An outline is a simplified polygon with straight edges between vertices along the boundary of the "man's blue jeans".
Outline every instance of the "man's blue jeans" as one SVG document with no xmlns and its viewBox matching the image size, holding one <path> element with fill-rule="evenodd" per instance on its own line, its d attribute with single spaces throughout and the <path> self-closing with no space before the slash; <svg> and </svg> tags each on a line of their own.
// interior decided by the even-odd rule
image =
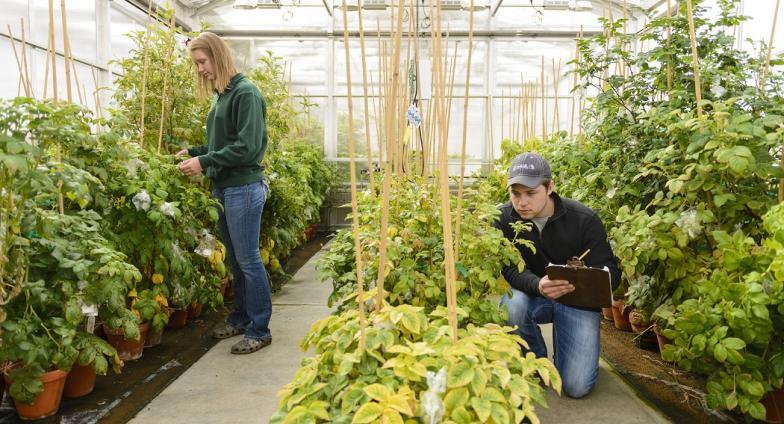
<svg viewBox="0 0 784 424">
<path fill-rule="evenodd" d="M 519 328 L 514 332 L 520 336 L 528 343 L 529 349 L 538 357 L 547 358 L 547 349 L 538 324 L 553 323 L 554 364 L 561 376 L 563 390 L 569 397 L 580 398 L 591 392 L 597 380 L 600 348 L 600 313 L 572 308 L 542 297 L 532 297 L 515 289 L 511 289 L 512 297 L 507 294 L 503 296 L 501 303 L 507 306 L 509 313 L 509 324 Z"/>
<path fill-rule="evenodd" d="M 257 182 L 251 184 L 221 189 L 213 188 L 213 196 L 220 201 L 223 209 L 219 208 L 219 229 L 222 240 L 225 245 L 228 259 L 234 278 L 234 307 L 228 318 L 228 323 L 237 328 L 245 328 L 245 337 L 256 339 L 271 339 L 269 327 L 272 309 L 270 285 L 259 252 L 259 242 L 261 218 L 269 189 L 265 182 Z"/>
</svg>

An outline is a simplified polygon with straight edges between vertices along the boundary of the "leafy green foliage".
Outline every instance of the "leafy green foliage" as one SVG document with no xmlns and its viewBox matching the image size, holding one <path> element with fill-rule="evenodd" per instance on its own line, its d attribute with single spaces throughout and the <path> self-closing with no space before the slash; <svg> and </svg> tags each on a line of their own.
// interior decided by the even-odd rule
<svg viewBox="0 0 784 424">
<path fill-rule="evenodd" d="M 410 177 L 393 185 L 387 244 L 387 260 L 384 283 L 387 301 L 394 305 L 406 304 L 425 307 L 426 312 L 433 311 L 437 306 L 446 304 L 443 240 L 440 207 L 434 195 L 421 179 Z M 499 309 L 496 301 L 488 299 L 488 295 L 502 295 L 510 287 L 500 274 L 502 265 L 508 263 L 517 264 L 523 262 L 513 243 L 505 238 L 502 233 L 491 226 L 499 211 L 492 205 L 475 203 L 472 210 L 463 210 L 459 259 L 456 263 L 457 275 L 456 287 L 458 305 L 468 311 L 470 322 L 480 326 L 486 323 L 503 323 L 506 319 L 505 311 Z M 355 308 L 356 277 L 353 239 L 350 231 L 342 230 L 334 239 L 329 250 L 318 263 L 320 279 L 332 281 L 333 291 L 329 299 L 329 304 L 340 303 L 339 310 Z M 359 207 L 360 223 L 360 237 L 364 264 L 363 277 L 369 288 L 375 282 L 378 269 L 381 207 L 379 198 L 367 192 L 361 195 Z"/>
<path fill-rule="evenodd" d="M 358 345 L 359 320 L 356 310 L 330 316 L 315 323 L 300 345 L 303 350 L 314 348 L 315 356 L 304 359 L 294 379 L 279 392 L 279 409 L 271 419 L 271 423 L 306 422 L 361 423 L 382 421 L 399 422 L 426 419 L 422 401 L 428 386 L 426 374 L 444 369 L 447 376 L 446 392 L 441 396 L 445 411 L 444 418 L 456 423 L 493 422 L 520 422 L 525 418 L 538 423 L 534 408 L 535 404 L 545 405 L 543 382 L 560 392 L 561 384 L 557 371 L 547 359 L 538 359 L 531 353 L 521 357 L 522 339 L 509 333 L 510 328 L 491 324 L 476 326 L 469 324 L 458 332 L 457 342 L 452 341 L 444 307 L 440 307 L 427 317 L 422 308 L 406 305 L 392 307 L 387 305 L 380 312 L 369 315 L 366 333 L 367 348 L 362 352 Z M 467 318 L 465 312 L 460 308 L 461 319 Z"/>
</svg>

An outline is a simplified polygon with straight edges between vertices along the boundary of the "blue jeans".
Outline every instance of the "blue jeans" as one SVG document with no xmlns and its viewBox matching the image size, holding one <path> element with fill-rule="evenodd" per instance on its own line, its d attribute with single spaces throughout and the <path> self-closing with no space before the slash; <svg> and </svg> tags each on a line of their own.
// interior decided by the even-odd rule
<svg viewBox="0 0 784 424">
<path fill-rule="evenodd" d="M 269 189 L 265 182 L 257 182 L 247 185 L 213 189 L 213 196 L 220 201 L 224 209 L 218 208 L 219 218 L 219 229 L 233 275 L 235 293 L 233 310 L 226 321 L 232 326 L 245 329 L 245 337 L 255 339 L 271 339 L 269 326 L 272 310 L 270 284 L 259 253 L 259 239 L 262 213 Z"/>
<path fill-rule="evenodd" d="M 547 358 L 547 349 L 538 324 L 553 323 L 554 364 L 561 376 L 563 392 L 571 398 L 580 398 L 591 392 L 597 380 L 600 348 L 600 313 L 573 308 L 542 297 L 532 297 L 515 289 L 511 289 L 512 296 L 505 294 L 500 302 L 508 307 L 509 315 L 509 324 L 519 328 L 514 332 L 520 336 L 528 343 L 529 349 L 538 357 Z"/>
</svg>

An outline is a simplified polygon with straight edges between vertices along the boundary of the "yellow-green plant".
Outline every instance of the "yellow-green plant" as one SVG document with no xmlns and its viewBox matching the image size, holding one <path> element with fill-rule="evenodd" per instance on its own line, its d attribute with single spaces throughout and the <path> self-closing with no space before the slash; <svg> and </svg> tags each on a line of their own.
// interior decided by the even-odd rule
<svg viewBox="0 0 784 424">
<path fill-rule="evenodd" d="M 365 351 L 359 351 L 359 327 L 358 312 L 352 311 L 330 316 L 315 323 L 300 345 L 303 350 L 314 348 L 315 356 L 304 359 L 294 379 L 279 392 L 279 409 L 271 419 L 271 423 L 308 422 L 315 423 L 430 422 L 441 404 L 444 422 L 463 424 L 492 421 L 498 423 L 520 422 L 524 419 L 537 423 L 535 404 L 546 405 L 543 386 L 550 386 L 560 393 L 561 385 L 560 377 L 550 361 L 536 358 L 532 353 L 521 355 L 522 338 L 510 334 L 511 328 L 490 324 L 483 326 L 470 325 L 459 330 L 457 341 L 452 341 L 444 307 L 439 307 L 427 317 L 422 308 L 408 305 L 392 306 L 386 305 L 382 310 L 369 316 L 366 332 L 367 345 Z M 443 393 L 435 389 L 432 377 L 440 372 L 446 377 Z M 464 310 L 457 309 L 461 319 L 467 318 Z"/>
</svg>

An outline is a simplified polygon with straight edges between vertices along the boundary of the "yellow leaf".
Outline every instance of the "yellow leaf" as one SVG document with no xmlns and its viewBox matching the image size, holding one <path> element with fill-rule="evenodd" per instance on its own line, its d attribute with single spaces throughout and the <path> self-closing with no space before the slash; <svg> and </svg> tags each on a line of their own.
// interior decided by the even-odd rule
<svg viewBox="0 0 784 424">
<path fill-rule="evenodd" d="M 162 274 L 158 273 L 154 273 L 151 279 L 154 284 L 160 284 L 163 282 L 164 278 Z"/>
</svg>

